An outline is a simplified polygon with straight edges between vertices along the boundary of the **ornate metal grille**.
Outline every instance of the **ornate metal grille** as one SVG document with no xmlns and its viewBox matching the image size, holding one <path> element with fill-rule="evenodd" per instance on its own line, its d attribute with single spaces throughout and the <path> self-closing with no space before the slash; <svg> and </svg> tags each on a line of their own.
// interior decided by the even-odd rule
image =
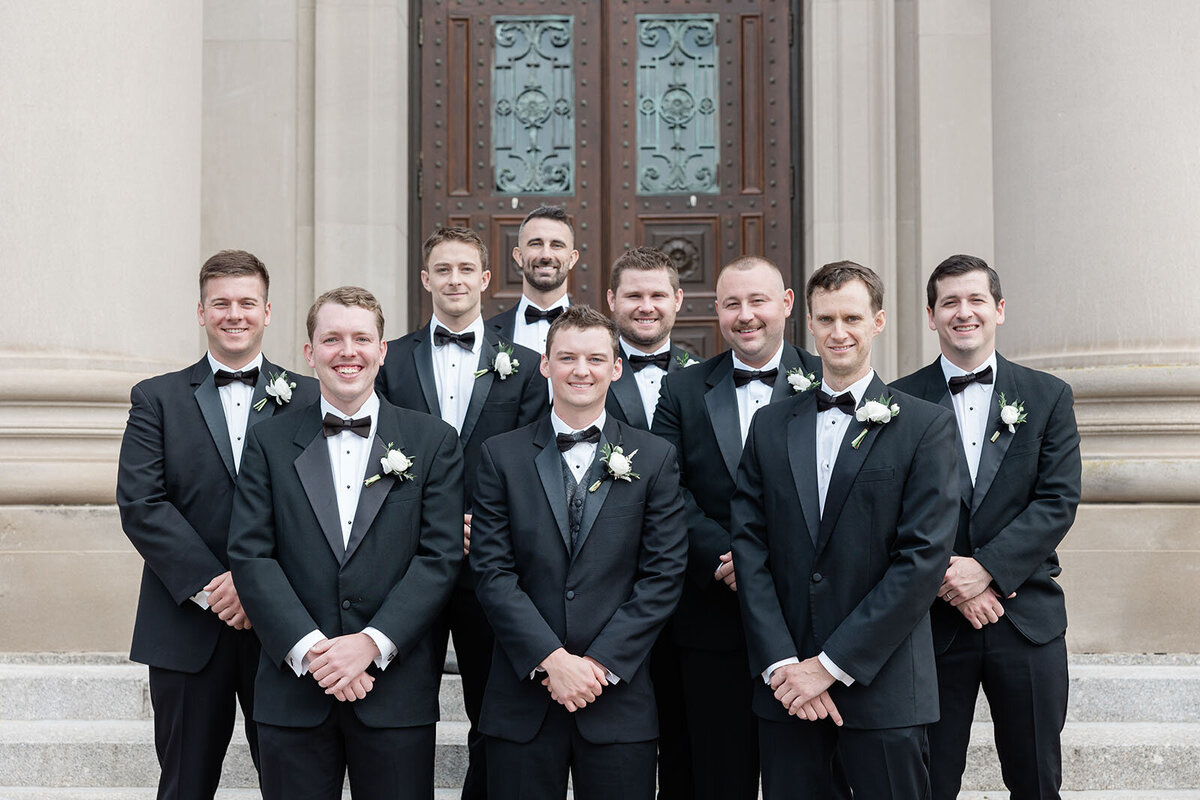
<svg viewBox="0 0 1200 800">
<path fill-rule="evenodd" d="M 492 74 L 492 134 L 495 190 L 502 194 L 572 195 L 574 188 L 574 90 L 572 16 L 534 16 L 498 16 L 493 18 L 495 46 Z"/>
<path fill-rule="evenodd" d="M 718 49 L 716 39 L 717 15 L 696 14 L 692 15 L 638 15 L 637 101 L 639 110 L 637 128 L 638 158 L 638 194 L 671 194 L 718 193 L 717 172 L 719 153 L 717 142 Z"/>
</svg>

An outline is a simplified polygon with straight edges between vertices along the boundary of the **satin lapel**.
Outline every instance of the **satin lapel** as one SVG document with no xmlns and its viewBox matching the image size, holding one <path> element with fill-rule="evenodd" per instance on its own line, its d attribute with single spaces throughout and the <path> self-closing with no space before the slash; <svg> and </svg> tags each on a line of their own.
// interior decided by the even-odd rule
<svg viewBox="0 0 1200 800">
<path fill-rule="evenodd" d="M 832 473 L 821 519 L 817 550 L 818 554 L 824 549 L 840 515 L 850 489 L 882 428 L 887 424 L 866 424 L 852 417 L 845 432 Z M 886 395 L 886 387 L 876 374 L 863 397 L 863 402 Z M 853 441 L 865 428 L 868 432 L 857 449 L 852 446 Z"/>
<path fill-rule="evenodd" d="M 684 369 L 678 361 L 685 355 L 689 355 L 681 348 L 673 344 L 670 346 L 670 360 L 668 364 L 667 373 L 671 374 Z"/>
<path fill-rule="evenodd" d="M 976 477 L 974 492 L 970 506 L 972 515 L 977 511 L 982 500 L 986 496 L 1010 445 L 1014 436 L 1000 421 L 1000 395 L 1002 392 L 1010 403 L 1021 399 L 1013 371 L 1006 362 L 997 355 L 997 368 L 983 445 Z M 1001 431 L 995 442 L 990 441 L 995 431 Z"/>
<path fill-rule="evenodd" d="M 344 561 L 349 561 L 373 523 L 383 503 L 396 481 L 394 475 L 382 473 L 381 461 L 386 451 L 385 441 L 391 443 L 394 448 L 404 451 L 403 442 L 400 440 L 398 422 L 381 407 L 380 417 L 363 478 L 364 482 L 378 473 L 381 477 L 369 486 L 364 485 L 361 490 L 349 538 L 347 543 Z M 412 458 L 413 453 L 404 453 Z"/>
<path fill-rule="evenodd" d="M 305 411 L 306 418 L 298 430 L 293 442 L 304 450 L 294 461 L 294 466 L 303 488 L 324 535 L 338 562 L 344 563 L 345 549 L 342 536 L 336 495 L 326 440 L 321 431 L 318 412 Z"/>
<path fill-rule="evenodd" d="M 481 349 L 476 371 L 486 370 L 482 375 L 474 380 L 469 403 L 460 432 L 460 440 L 465 443 L 469 440 L 478 421 L 491 389 L 495 378 L 495 374 L 491 367 L 498 353 L 497 345 L 489 340 L 485 332 L 485 336 Z"/>
<path fill-rule="evenodd" d="M 440 418 L 441 414 L 432 359 L 432 342 L 427 328 L 419 338 L 412 352 L 412 356 L 421 390 L 427 405 L 428 411 L 431 415 Z"/>
<path fill-rule="evenodd" d="M 597 446 L 595 456 L 584 477 L 589 484 L 584 488 L 588 488 L 599 479 L 600 484 L 596 491 L 586 493 L 579 533 L 572 558 L 581 551 L 591 529 L 594 524 L 615 481 L 606 476 L 606 468 L 599 460 L 607 443 L 621 444 L 617 421 L 608 417 L 600 440 Z"/>
<path fill-rule="evenodd" d="M 732 375 L 732 357 L 727 357 L 725 363 L 719 366 L 709 377 L 708 383 L 710 387 L 704 398 L 709 420 L 730 477 L 735 479 L 742 452 L 742 447 L 738 409 Z"/>
<path fill-rule="evenodd" d="M 628 423 L 632 426 L 645 430 L 649 428 L 646 418 L 639 389 L 632 369 L 626 364 L 619 379 L 611 385 L 610 389 L 617 401 Z"/>
<path fill-rule="evenodd" d="M 787 379 L 787 374 L 789 370 L 802 367 L 802 363 L 798 351 L 789 344 L 784 343 L 782 351 L 778 375 L 774 384 L 770 403 L 775 403 L 793 394 L 792 388 Z"/>
<path fill-rule="evenodd" d="M 821 516 L 817 486 L 816 457 L 816 409 L 814 392 L 808 391 L 798 405 L 787 426 L 787 451 L 795 488 L 800 502 L 809 536 L 815 547 L 820 529 Z"/>
<path fill-rule="evenodd" d="M 203 376 L 194 392 L 195 397 L 214 443 L 231 478 L 236 479 L 236 472 L 226 419 L 220 397 L 214 381 L 214 377 L 206 359 L 197 365 L 193 373 L 193 382 L 200 378 L 203 370 Z"/>
<path fill-rule="evenodd" d="M 939 360 L 930 367 L 923 398 L 939 405 L 949 410 L 952 415 L 956 413 L 950 393 Z M 974 490 L 960 433 L 956 436 L 957 448 L 957 471 L 960 487 L 960 494 L 963 502 L 968 508 L 971 506 Z"/>
<path fill-rule="evenodd" d="M 541 449 L 534 459 L 535 466 L 543 487 L 547 502 L 559 529 L 560 535 L 569 554 L 571 551 L 571 540 L 567 517 L 567 499 L 563 482 L 562 459 L 554 443 L 553 430 L 548 415 L 541 422 L 534 438 L 534 444 Z"/>
<path fill-rule="evenodd" d="M 247 425 L 248 429 L 265 419 L 270 418 L 275 412 L 278 406 L 274 399 L 267 395 L 266 390 L 271 375 L 278 374 L 283 371 L 269 362 L 264 357 L 253 395 Z M 263 401 L 261 411 L 255 410 L 256 406 Z"/>
</svg>

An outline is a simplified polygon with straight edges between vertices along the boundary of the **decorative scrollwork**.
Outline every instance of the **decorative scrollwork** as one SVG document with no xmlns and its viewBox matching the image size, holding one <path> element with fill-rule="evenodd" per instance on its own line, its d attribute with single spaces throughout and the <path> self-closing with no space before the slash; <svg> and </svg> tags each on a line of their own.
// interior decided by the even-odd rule
<svg viewBox="0 0 1200 800">
<path fill-rule="evenodd" d="M 692 240 L 680 237 L 674 237 L 660 244 L 660 250 L 670 258 L 678 271 L 680 279 L 687 280 L 700 264 L 700 250 Z"/>
</svg>

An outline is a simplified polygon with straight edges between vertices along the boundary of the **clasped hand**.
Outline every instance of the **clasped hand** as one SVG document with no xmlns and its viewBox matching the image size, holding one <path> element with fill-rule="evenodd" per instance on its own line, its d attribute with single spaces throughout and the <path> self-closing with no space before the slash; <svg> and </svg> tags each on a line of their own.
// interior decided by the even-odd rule
<svg viewBox="0 0 1200 800">
<path fill-rule="evenodd" d="M 312 676 L 325 691 L 339 700 L 352 702 L 363 699 L 373 686 L 374 677 L 364 672 L 372 661 L 380 655 L 378 647 L 372 638 L 364 633 L 355 633 L 319 641 L 308 651 L 309 669 Z"/>
<path fill-rule="evenodd" d="M 543 660 L 540 666 L 547 675 L 541 682 L 550 693 L 552 698 L 571 712 L 584 708 L 589 703 L 594 702 L 608 684 L 607 678 L 608 670 L 592 658 L 576 656 L 567 652 L 564 648 L 558 648 Z"/>
<path fill-rule="evenodd" d="M 229 626 L 237 630 L 251 629 L 252 625 L 243 608 L 230 571 L 226 571 L 215 577 L 207 585 L 203 587 L 203 591 L 208 592 L 207 602 L 210 610 Z"/>
<path fill-rule="evenodd" d="M 796 664 L 789 664 L 776 668 L 770 677 L 770 684 L 776 698 L 791 715 L 811 721 L 829 718 L 838 726 L 842 726 L 842 719 L 827 690 L 835 681 L 834 677 L 827 671 L 818 658 L 814 657 Z"/>
</svg>

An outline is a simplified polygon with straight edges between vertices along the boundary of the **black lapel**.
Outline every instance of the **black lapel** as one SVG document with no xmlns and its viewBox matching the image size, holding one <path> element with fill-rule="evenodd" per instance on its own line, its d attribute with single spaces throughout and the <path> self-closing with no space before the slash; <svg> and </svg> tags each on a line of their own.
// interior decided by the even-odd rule
<svg viewBox="0 0 1200 800">
<path fill-rule="evenodd" d="M 815 546 L 817 542 L 821 517 L 817 484 L 816 457 L 816 414 L 815 393 L 809 390 L 798 403 L 787 425 L 787 451 L 793 479 L 810 539 Z"/>
<path fill-rule="evenodd" d="M 492 369 L 492 365 L 498 353 L 495 337 L 490 337 L 485 329 L 476 371 L 485 370 L 483 374 L 474 380 L 469 403 L 460 432 L 460 440 L 465 443 L 469 440 L 480 417 L 496 376 Z M 519 379 L 510 375 L 508 379 Z"/>
<path fill-rule="evenodd" d="M 606 422 L 592 462 L 582 480 L 589 482 L 585 489 L 589 489 L 598 479 L 600 483 L 595 492 L 586 492 L 579 533 L 577 538 L 573 557 L 581 551 L 589 533 L 596 520 L 612 486 L 615 481 L 606 475 L 607 469 L 600 461 L 604 446 L 610 443 L 614 445 L 622 444 L 617 421 L 609 416 Z M 622 447 L 626 456 L 632 455 Z"/>
<path fill-rule="evenodd" d="M 567 501 L 563 479 L 562 458 L 555 444 L 553 429 L 549 416 L 545 416 L 541 421 L 534 435 L 533 443 L 541 451 L 534 457 L 534 463 L 545 493 L 546 499 L 558 527 L 567 552 L 571 553 L 571 540 L 567 517 Z"/>
<path fill-rule="evenodd" d="M 396 481 L 396 476 L 383 473 L 381 461 L 386 451 L 386 442 L 399 450 L 415 462 L 415 453 L 405 452 L 398 419 L 393 409 L 381 404 L 377 428 L 363 477 L 363 482 L 379 474 L 380 479 L 361 489 L 350 534 L 346 548 L 345 561 L 349 561 L 373 523 L 383 503 Z M 420 479 L 414 472 L 414 480 Z"/>
<path fill-rule="evenodd" d="M 728 352 L 723 356 L 725 360 L 714 369 L 707 379 L 708 387 L 704 399 L 711 426 L 730 477 L 735 479 L 742 452 L 742 446 L 738 408 L 732 376 L 732 357 Z"/>
<path fill-rule="evenodd" d="M 821 518 L 817 549 L 818 554 L 824 549 L 836 524 L 850 489 L 882 428 L 887 424 L 869 424 L 852 417 L 845 432 L 832 473 Z M 864 394 L 859 406 L 868 401 L 886 395 L 886 387 L 876 373 Z M 857 449 L 852 446 L 853 441 L 865 428 L 868 432 Z"/>
<path fill-rule="evenodd" d="M 939 357 L 927 370 L 925 386 L 923 390 L 922 399 L 935 403 L 949 410 L 952 414 L 956 413 Z M 961 434 L 956 436 L 957 448 L 957 471 L 962 501 L 967 507 L 971 506 L 974 489 L 971 479 Z"/>
<path fill-rule="evenodd" d="M 672 344 L 670 349 L 671 359 L 668 365 L 668 375 L 686 368 L 680 363 L 685 357 L 692 362 L 692 366 L 699 365 L 700 361 L 694 358 L 686 351 L 676 345 Z"/>
<path fill-rule="evenodd" d="M 279 406 L 275 399 L 265 392 L 272 375 L 281 374 L 283 370 L 267 361 L 264 356 L 253 394 L 251 408 L 248 416 L 247 429 L 251 428 L 259 422 L 272 416 Z M 255 409 L 261 403 L 261 411 Z"/>
<path fill-rule="evenodd" d="M 206 355 L 193 369 L 191 379 L 192 384 L 197 386 L 194 395 L 214 443 L 231 478 L 236 479 L 236 471 L 227 423 L 218 390 L 215 384 L 213 373 Z"/>
<path fill-rule="evenodd" d="M 1011 364 L 997 355 L 996 371 L 992 395 L 980 458 L 971 505 L 971 514 L 975 513 L 989 490 L 1014 436 L 1000 421 L 1000 394 L 1004 394 L 1007 401 L 1012 403 L 1022 399 L 1019 395 L 1019 390 Z M 996 431 L 1001 432 L 994 443 L 990 439 Z"/>
<path fill-rule="evenodd" d="M 518 298 L 517 304 L 513 307 L 489 319 L 486 324 L 496 335 L 500 339 L 511 343 L 513 341 L 516 321 L 516 310 L 520 303 Z"/>
<path fill-rule="evenodd" d="M 803 366 L 799 353 L 794 347 L 785 342 L 783 345 L 778 373 L 773 389 L 770 402 L 774 403 L 793 394 L 793 390 L 787 379 L 787 372 L 792 369 L 799 368 Z"/>
<path fill-rule="evenodd" d="M 620 378 L 611 384 L 610 390 L 625 416 L 627 423 L 633 426 L 645 430 L 649 429 L 641 396 L 633 370 L 626 360 Z"/>
<path fill-rule="evenodd" d="M 303 450 L 293 463 L 303 488 L 324 535 L 338 562 L 344 562 L 345 550 L 342 535 L 337 500 L 326 440 L 321 433 L 319 400 L 313 408 L 307 409 L 293 442 Z"/>
<path fill-rule="evenodd" d="M 417 335 L 415 345 L 412 352 L 412 356 L 420 387 L 428 409 L 428 413 L 440 418 L 441 414 L 432 359 L 432 342 L 428 326 Z"/>
</svg>

